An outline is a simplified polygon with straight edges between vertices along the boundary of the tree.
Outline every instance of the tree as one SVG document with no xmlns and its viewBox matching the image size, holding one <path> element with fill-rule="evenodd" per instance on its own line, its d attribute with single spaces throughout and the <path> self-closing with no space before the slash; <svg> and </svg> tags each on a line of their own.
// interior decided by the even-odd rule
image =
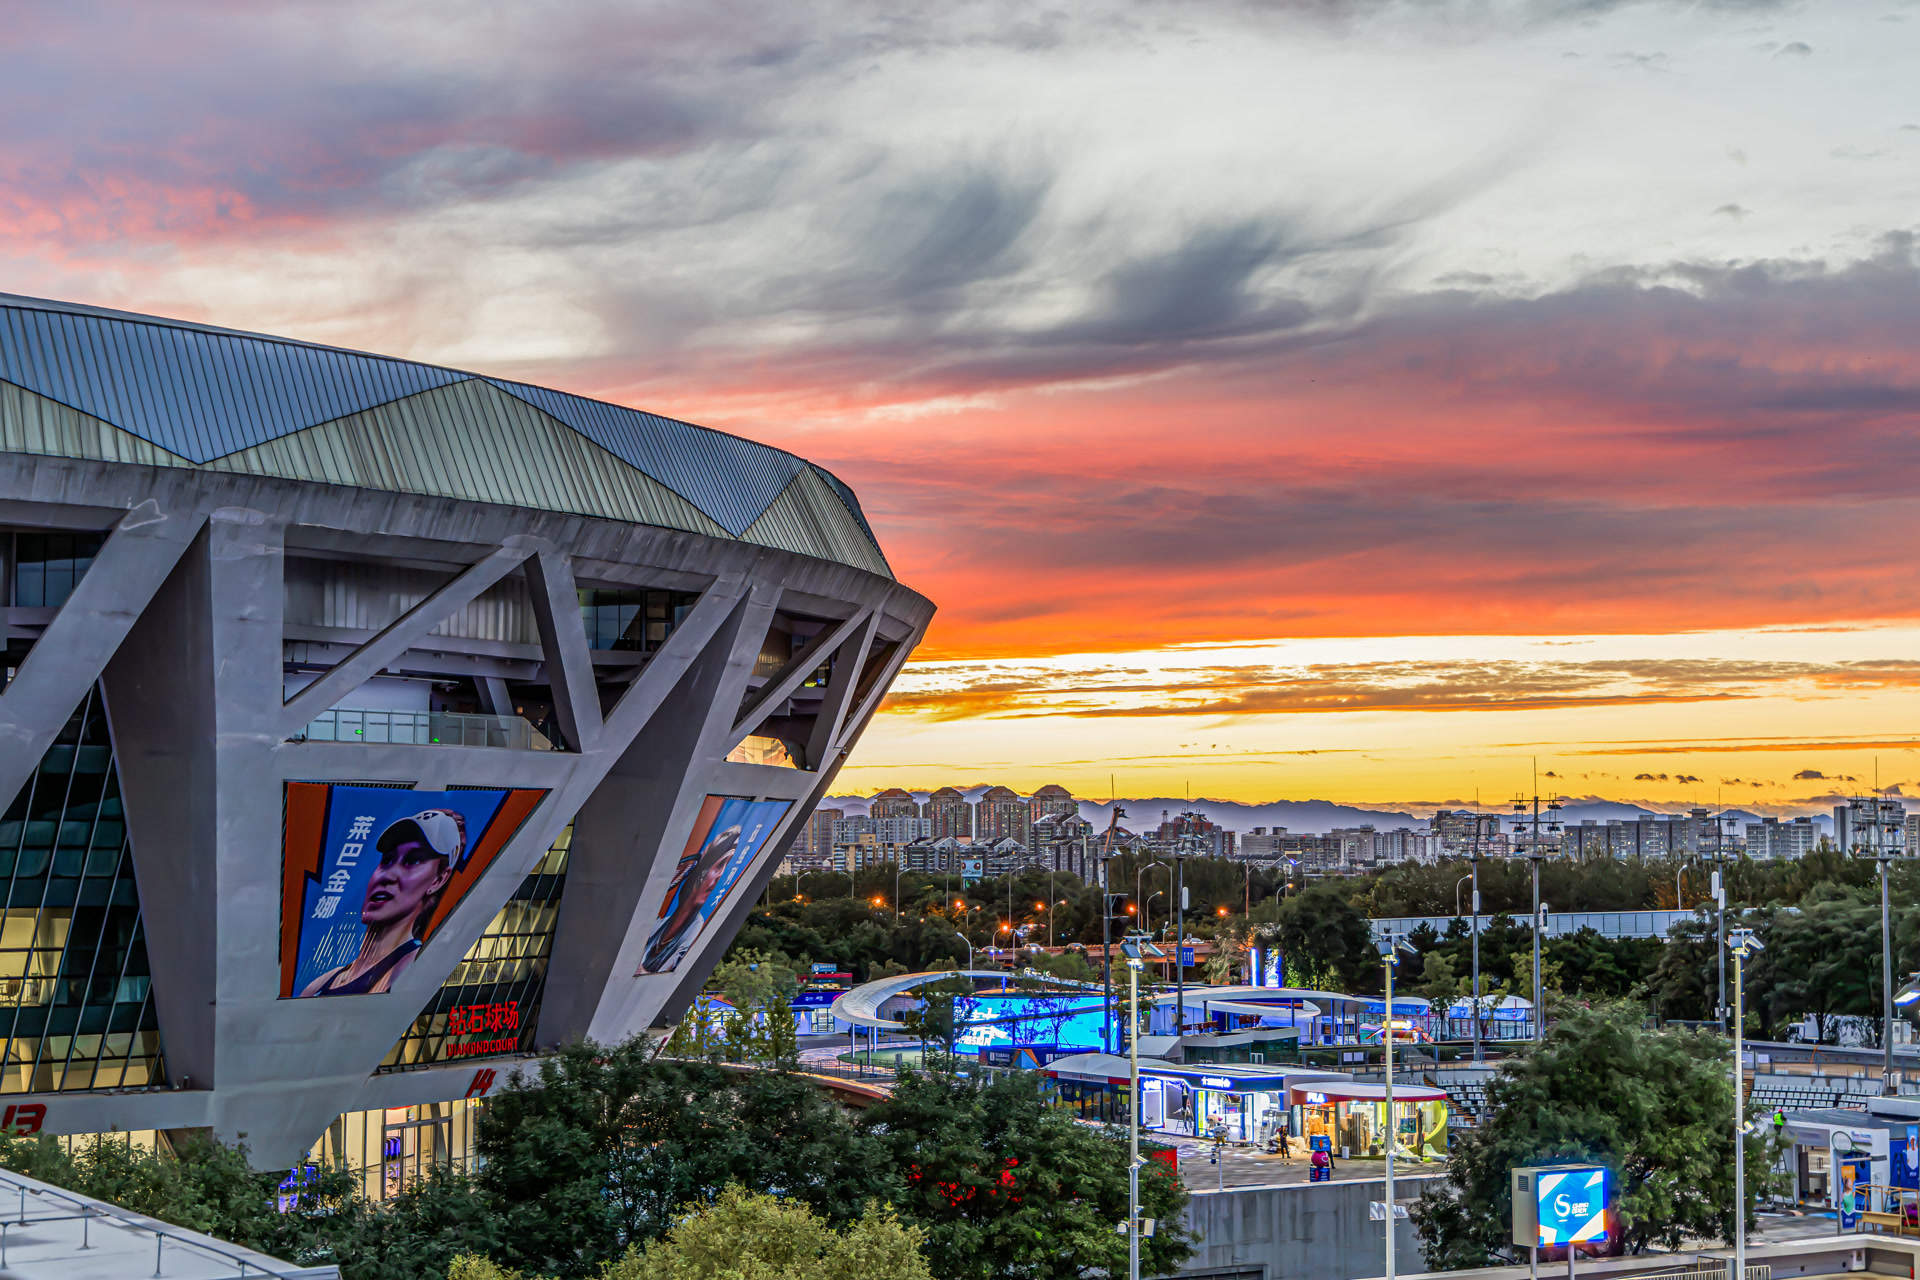
<svg viewBox="0 0 1920 1280">
<path fill-rule="evenodd" d="M 1319 881 L 1297 894 L 1258 906 L 1254 913 L 1254 921 L 1269 920 L 1273 928 L 1260 930 L 1260 935 L 1278 946 L 1289 966 L 1298 965 L 1304 969 L 1329 971 L 1338 981 L 1337 990 L 1371 991 L 1380 979 L 1380 968 L 1368 920 L 1346 895 L 1346 891 L 1337 882 Z"/>
<path fill-rule="evenodd" d="M 866 1110 L 860 1123 L 883 1147 L 904 1185 L 897 1203 L 908 1220 L 926 1228 L 929 1255 L 940 1260 L 945 1280 L 1058 1280 L 1124 1272 L 1127 1238 L 1114 1229 L 1127 1218 L 1127 1149 L 1123 1136 L 1085 1126 L 1045 1102 L 1026 1079 L 1015 1077 L 988 1082 L 908 1072 L 902 1074 L 892 1097 Z M 1156 1235 L 1143 1241 L 1142 1267 L 1151 1274 L 1171 1274 L 1193 1248 L 1181 1218 L 1188 1195 L 1176 1176 L 1153 1161 L 1140 1170 L 1142 1213 L 1159 1221 Z"/>
<path fill-rule="evenodd" d="M 779 1063 L 792 1062 L 799 1052 L 791 1005 L 799 986 L 794 966 L 783 958 L 756 951 L 734 949 L 715 970 L 711 982 L 735 1009 L 723 1022 L 728 1057 L 741 1061 Z"/>
<path fill-rule="evenodd" d="M 649 1060 L 638 1038 L 616 1046 L 575 1044 L 540 1062 L 537 1076 L 516 1075 L 491 1098 L 478 1127 L 475 1146 L 482 1165 L 475 1181 L 496 1207 L 503 1246 L 492 1255 L 505 1265 L 563 1277 L 588 1276 L 599 1263 L 667 1231 L 684 1204 L 708 1198 L 729 1183 L 794 1198 L 837 1222 L 873 1197 L 885 1198 L 894 1186 L 866 1136 L 806 1079 L 778 1072 L 724 1070 L 707 1065 Z"/>
<path fill-rule="evenodd" d="M 601 1280 L 933 1280 L 923 1249 L 927 1233 L 919 1227 L 903 1224 L 890 1208 L 874 1204 L 839 1231 L 805 1206 L 728 1186 L 708 1205 L 695 1205 L 666 1235 L 605 1268 Z"/>
<path fill-rule="evenodd" d="M 1732 1086 L 1726 1041 L 1689 1030 L 1646 1031 L 1641 1011 L 1630 1004 L 1567 1012 L 1538 1049 L 1506 1061 L 1488 1087 L 1487 1119 L 1459 1140 L 1449 1161 L 1446 1183 L 1423 1194 L 1413 1210 L 1428 1265 L 1437 1269 L 1486 1266 L 1509 1254 L 1510 1169 L 1531 1165 L 1572 1162 L 1605 1163 L 1616 1175 L 1619 1232 L 1627 1250 L 1638 1253 L 1653 1242 L 1675 1249 L 1687 1235 L 1729 1239 L 1733 1223 Z M 1754 1138 L 1746 1146 L 1746 1182 L 1755 1202 L 1775 1189 L 1779 1177 L 1771 1167 L 1777 1153 L 1769 1140 Z"/>
<path fill-rule="evenodd" d="M 1765 949 L 1749 964 L 1746 984 L 1749 1007 L 1760 1016 L 1763 1027 L 1776 1035 L 1805 1018 L 1812 1018 L 1817 1041 L 1837 1038 L 1838 1020 L 1849 1015 L 1876 1018 L 1880 1011 L 1880 926 L 1878 902 L 1869 902 L 1856 892 L 1827 885 L 1796 911 L 1772 911 L 1760 930 Z M 1896 955 L 1896 974 L 1908 972 Z"/>
<path fill-rule="evenodd" d="M 1424 957 L 1419 979 L 1413 986 L 1414 992 L 1430 1001 L 1438 1009 L 1445 1010 L 1459 994 L 1462 985 L 1454 969 L 1453 961 L 1443 952 L 1436 950 L 1427 953 Z"/>
</svg>

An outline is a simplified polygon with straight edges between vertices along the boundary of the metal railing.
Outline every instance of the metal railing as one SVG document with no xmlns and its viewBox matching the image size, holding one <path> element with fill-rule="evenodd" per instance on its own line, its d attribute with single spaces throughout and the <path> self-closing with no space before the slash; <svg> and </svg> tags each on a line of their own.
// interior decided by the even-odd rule
<svg viewBox="0 0 1920 1280">
<path fill-rule="evenodd" d="M 18 1192 L 17 1213 L 0 1215 L 0 1270 L 8 1266 L 9 1233 L 16 1228 L 56 1222 L 80 1221 L 82 1249 L 91 1248 L 90 1231 L 93 1221 L 101 1221 L 104 1226 L 141 1235 L 151 1234 L 155 1241 L 155 1277 L 164 1277 L 165 1247 L 170 1240 L 178 1248 L 189 1248 L 238 1267 L 232 1280 L 260 1277 L 264 1280 L 312 1280 L 329 1272 L 338 1275 L 337 1267 L 296 1267 L 288 1272 L 271 1268 L 242 1254 L 198 1239 L 195 1235 L 148 1218 L 70 1194 L 50 1186 L 29 1185 L 0 1172 L 0 1186 Z M 28 1194 L 73 1206 L 73 1212 L 38 1214 L 28 1217 L 27 1205 Z"/>
<path fill-rule="evenodd" d="M 491 715 L 418 711 L 333 709 L 317 717 L 293 740 L 297 741 L 416 745 L 441 745 L 547 751 L 559 749 L 524 718 L 516 715 Z"/>
</svg>

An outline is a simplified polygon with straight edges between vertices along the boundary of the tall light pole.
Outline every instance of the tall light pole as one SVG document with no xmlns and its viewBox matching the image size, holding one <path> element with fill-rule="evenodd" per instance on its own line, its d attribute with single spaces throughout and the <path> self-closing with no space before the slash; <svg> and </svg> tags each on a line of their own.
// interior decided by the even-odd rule
<svg viewBox="0 0 1920 1280">
<path fill-rule="evenodd" d="M 1850 826 L 1866 826 L 1868 841 L 1864 848 L 1858 840 L 1851 841 L 1856 854 L 1863 852 L 1874 858 L 1879 875 L 1881 907 L 1883 1017 L 1883 1052 L 1882 1095 L 1893 1096 L 1896 1092 L 1893 1076 L 1893 1026 L 1896 997 L 1892 980 L 1892 941 L 1890 923 L 1890 864 L 1899 854 L 1886 837 L 1902 826 L 1900 819 L 1889 815 L 1888 810 L 1900 808 L 1885 800 L 1877 789 L 1870 802 L 1870 817 L 1863 823 L 1850 820 Z M 1849 808 L 1856 808 L 1863 802 L 1855 797 Z"/>
<path fill-rule="evenodd" d="M 1735 1276 L 1746 1277 L 1746 1197 L 1744 1175 L 1744 1139 L 1747 1122 L 1747 1111 L 1743 1080 L 1742 1041 L 1744 1009 L 1743 996 L 1743 962 L 1764 948 L 1751 929 L 1737 928 L 1729 935 L 1728 946 L 1734 957 L 1734 997 L 1732 1078 L 1734 1102 L 1735 1248 Z"/>
<path fill-rule="evenodd" d="M 969 938 L 962 932 L 955 930 L 956 936 L 962 940 L 967 949 L 967 968 L 970 972 L 973 967 L 973 947 Z"/>
<path fill-rule="evenodd" d="M 1123 809 L 1115 805 L 1111 808 L 1109 825 L 1098 864 L 1098 873 L 1102 927 L 1103 1051 L 1112 1051 L 1112 1012 L 1113 996 L 1111 966 L 1111 948 L 1112 896 L 1110 890 L 1110 860 L 1119 818 L 1126 815 Z"/>
<path fill-rule="evenodd" d="M 1140 1280 L 1140 1234 L 1141 1220 L 1139 1194 L 1139 1104 L 1140 1094 L 1137 1028 L 1130 1025 L 1129 1044 L 1129 1149 L 1128 1180 L 1129 1212 L 1127 1228 L 1129 1261 L 1128 1266 L 1129 1280 Z M 1136 935 L 1123 944 L 1129 976 L 1129 1024 L 1133 1023 L 1138 1003 L 1138 983 L 1145 956 L 1157 956 L 1161 954 L 1144 936 Z"/>
<path fill-rule="evenodd" d="M 1560 825 L 1553 817 L 1561 807 L 1559 796 L 1540 797 L 1537 793 L 1537 779 L 1535 795 L 1515 797 L 1514 811 L 1525 814 L 1531 804 L 1531 842 L 1527 856 L 1532 865 L 1533 913 L 1532 957 L 1533 961 L 1533 1039 L 1536 1044 L 1542 1042 L 1544 1031 L 1544 1017 L 1541 956 L 1541 936 L 1543 925 L 1540 894 L 1540 871 L 1543 855 L 1540 842 L 1543 802 L 1548 816 L 1547 827 L 1549 834 L 1557 833 Z M 1514 823 L 1516 833 L 1527 831 L 1528 824 L 1524 821 Z"/>
<path fill-rule="evenodd" d="M 1156 868 L 1164 870 L 1168 869 L 1167 863 L 1157 861 L 1139 866 L 1136 871 L 1136 892 L 1133 899 L 1135 903 L 1143 902 L 1143 883 L 1144 875 L 1149 871 Z M 1141 916 L 1141 928 L 1145 927 L 1144 911 Z"/>
<path fill-rule="evenodd" d="M 1728 952 L 1728 936 L 1726 926 L 1726 906 L 1727 894 L 1724 872 L 1729 863 L 1723 826 L 1728 820 L 1723 811 L 1712 819 L 1712 846 L 1710 855 L 1704 847 L 1698 851 L 1699 859 L 1712 863 L 1711 893 L 1715 908 L 1716 926 L 1717 985 L 1715 1017 L 1717 1027 L 1724 1035 L 1728 1017 L 1726 959 Z"/>
<path fill-rule="evenodd" d="M 1380 939 L 1379 944 L 1385 976 L 1385 1012 L 1383 1029 L 1386 1133 L 1383 1144 L 1385 1153 L 1385 1280 L 1395 1280 L 1395 1148 L 1397 1144 L 1397 1125 L 1394 1107 L 1394 1091 L 1393 1047 L 1394 1037 L 1393 976 L 1399 960 L 1399 951 L 1406 948 L 1405 940 L 1389 935 Z"/>
<path fill-rule="evenodd" d="M 1482 836 L 1490 820 L 1496 833 L 1500 819 L 1495 815 L 1483 815 L 1478 812 L 1474 813 L 1474 831 L 1470 860 L 1472 887 L 1472 1031 L 1473 1059 L 1477 1064 L 1484 1061 L 1481 1024 L 1483 1015 L 1481 1000 L 1480 942 L 1481 897 L 1478 885 L 1478 865 L 1482 855 Z"/>
</svg>

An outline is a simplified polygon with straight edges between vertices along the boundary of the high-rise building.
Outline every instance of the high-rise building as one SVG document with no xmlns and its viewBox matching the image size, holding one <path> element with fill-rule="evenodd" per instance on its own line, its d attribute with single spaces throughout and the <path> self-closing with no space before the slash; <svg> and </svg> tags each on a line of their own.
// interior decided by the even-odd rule
<svg viewBox="0 0 1920 1280">
<path fill-rule="evenodd" d="M 1785 823 L 1771 817 L 1745 825 L 1746 850 L 1749 856 L 1758 859 L 1799 858 L 1813 851 L 1820 841 L 1819 827 L 1811 817 L 1802 816 Z"/>
<path fill-rule="evenodd" d="M 940 788 L 932 793 L 926 805 L 926 815 L 930 822 L 933 837 L 937 839 L 952 838 L 969 842 L 974 836 L 974 809 L 960 790 L 949 786 Z"/>
<path fill-rule="evenodd" d="M 1070 873 L 1089 882 L 1093 881 L 1098 838 L 1091 823 L 1075 814 L 1050 813 L 1036 818 L 1032 824 L 1034 852 L 1041 864 L 1053 870 Z"/>
<path fill-rule="evenodd" d="M 1429 830 L 1437 836 L 1446 857 L 1493 856 L 1497 847 L 1504 853 L 1505 842 L 1495 843 L 1502 834 L 1500 815 L 1466 810 L 1438 809 L 1429 822 Z"/>
<path fill-rule="evenodd" d="M 1048 784 L 1036 789 L 1030 801 L 1031 818 L 1036 821 L 1047 815 L 1065 815 L 1078 817 L 1079 813 L 1079 804 L 1065 788 L 1054 784 Z"/>
<path fill-rule="evenodd" d="M 1031 847 L 1031 807 L 1028 801 L 1005 786 L 992 786 L 983 793 L 976 805 L 976 841 L 991 844 L 1010 838 L 1025 847 Z"/>
<path fill-rule="evenodd" d="M 810 859 L 819 859 L 822 863 L 831 856 L 835 841 L 834 824 L 846 816 L 843 809 L 821 805 L 809 818 L 795 852 L 804 851 Z"/>
<path fill-rule="evenodd" d="M 898 788 L 891 788 L 876 794 L 870 802 L 869 815 L 877 820 L 895 818 L 918 818 L 922 816 L 921 805 L 910 793 Z"/>
<path fill-rule="evenodd" d="M 1274 861 L 1283 856 L 1282 847 L 1289 834 L 1284 827 L 1263 827 L 1254 828 L 1248 832 L 1239 833 L 1237 843 L 1237 856 L 1250 861 Z"/>
</svg>

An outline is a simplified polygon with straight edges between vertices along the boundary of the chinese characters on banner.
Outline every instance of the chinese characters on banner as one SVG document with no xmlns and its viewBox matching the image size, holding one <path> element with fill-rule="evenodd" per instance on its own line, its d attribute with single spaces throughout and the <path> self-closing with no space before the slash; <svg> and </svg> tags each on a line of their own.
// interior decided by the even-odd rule
<svg viewBox="0 0 1920 1280">
<path fill-rule="evenodd" d="M 544 790 L 475 789 L 439 791 L 299 782 L 287 784 L 283 849 L 280 994 L 283 998 L 377 993 L 389 990 L 546 794 Z"/>
</svg>

